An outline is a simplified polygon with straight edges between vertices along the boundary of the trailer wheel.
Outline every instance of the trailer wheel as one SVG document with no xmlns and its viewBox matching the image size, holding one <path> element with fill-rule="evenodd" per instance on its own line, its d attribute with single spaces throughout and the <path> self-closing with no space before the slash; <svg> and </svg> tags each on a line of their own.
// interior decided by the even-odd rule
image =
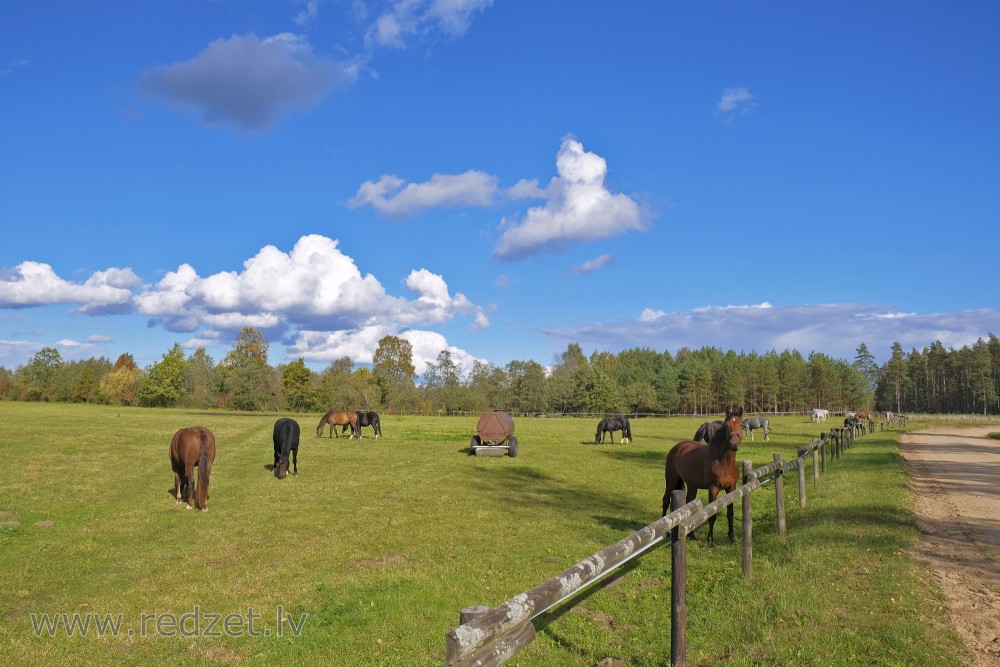
<svg viewBox="0 0 1000 667">
<path fill-rule="evenodd" d="M 508 439 L 508 455 L 511 457 L 516 457 L 518 449 L 518 442 L 515 436 L 511 435 Z"/>
<path fill-rule="evenodd" d="M 477 447 L 481 446 L 481 440 L 478 435 L 474 435 L 471 439 L 469 451 L 469 455 L 474 455 Z"/>
</svg>

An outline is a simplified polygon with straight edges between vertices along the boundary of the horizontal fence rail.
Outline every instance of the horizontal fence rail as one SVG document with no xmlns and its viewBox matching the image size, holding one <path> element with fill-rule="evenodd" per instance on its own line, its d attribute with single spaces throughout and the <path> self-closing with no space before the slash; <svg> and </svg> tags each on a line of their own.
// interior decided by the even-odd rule
<svg viewBox="0 0 1000 667">
<path fill-rule="evenodd" d="M 796 459 L 784 462 L 777 453 L 773 462 L 753 469 L 751 461 L 744 461 L 743 485 L 706 505 L 696 499 L 682 506 L 683 492 L 674 492 L 671 512 L 643 528 L 583 560 L 559 574 L 493 608 L 480 605 L 461 609 L 459 626 L 446 633 L 445 667 L 490 667 L 503 664 L 535 638 L 533 619 L 579 593 L 622 565 L 668 539 L 672 542 L 672 565 L 674 585 L 671 615 L 671 664 L 679 667 L 685 664 L 684 654 L 686 627 L 686 537 L 716 514 L 742 500 L 743 506 L 743 574 L 749 579 L 752 569 L 752 492 L 772 482 L 776 489 L 776 522 L 779 535 L 785 536 L 784 498 L 783 483 L 785 472 L 797 471 L 798 478 L 799 505 L 804 508 L 806 500 L 806 460 L 811 454 L 814 486 L 818 485 L 820 469 L 825 472 L 828 458 L 832 462 L 851 446 L 857 437 L 884 428 L 885 424 L 871 420 L 859 426 L 835 428 L 798 449 Z"/>
</svg>

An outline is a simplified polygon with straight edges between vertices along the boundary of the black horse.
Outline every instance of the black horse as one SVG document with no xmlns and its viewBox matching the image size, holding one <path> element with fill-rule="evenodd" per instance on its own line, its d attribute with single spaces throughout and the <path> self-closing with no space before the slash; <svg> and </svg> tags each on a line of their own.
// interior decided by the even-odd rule
<svg viewBox="0 0 1000 667">
<path fill-rule="evenodd" d="M 853 415 L 844 419 L 844 427 L 852 427 L 860 430 L 861 434 L 864 435 L 866 434 L 866 428 L 863 422 Z"/>
<path fill-rule="evenodd" d="M 376 411 L 366 411 L 368 412 L 356 411 L 357 421 L 357 430 L 359 438 L 363 437 L 362 426 L 369 426 L 373 428 L 374 432 L 374 436 L 376 440 L 381 436 L 380 418 Z"/>
<path fill-rule="evenodd" d="M 614 441 L 613 431 L 622 431 L 622 445 L 626 442 L 631 442 L 632 438 L 629 419 L 626 417 L 615 417 L 605 417 L 599 422 L 595 436 L 595 444 L 603 444 L 605 433 L 610 433 L 612 445 Z"/>
<path fill-rule="evenodd" d="M 698 429 L 693 439 L 696 442 L 704 441 L 708 445 L 717 432 L 724 426 L 724 422 L 720 420 L 715 420 L 717 421 L 703 423 Z"/>
<path fill-rule="evenodd" d="M 291 454 L 294 473 L 297 477 L 297 451 L 299 446 L 300 432 L 299 424 L 295 420 L 288 418 L 281 418 L 275 422 L 273 433 L 274 457 L 274 471 L 279 480 L 286 477 L 289 465 L 289 454 Z"/>
</svg>

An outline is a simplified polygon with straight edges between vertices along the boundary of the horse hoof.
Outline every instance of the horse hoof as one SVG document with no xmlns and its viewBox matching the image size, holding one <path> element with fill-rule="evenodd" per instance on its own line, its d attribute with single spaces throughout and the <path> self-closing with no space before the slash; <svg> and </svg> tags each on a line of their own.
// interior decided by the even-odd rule
<svg viewBox="0 0 1000 667">
<path fill-rule="evenodd" d="M 209 510 L 206 508 L 202 508 L 201 510 L 202 512 L 206 512 Z"/>
<path fill-rule="evenodd" d="M 187 504 L 186 507 L 187 510 L 191 510 L 194 508 L 189 504 Z"/>
</svg>

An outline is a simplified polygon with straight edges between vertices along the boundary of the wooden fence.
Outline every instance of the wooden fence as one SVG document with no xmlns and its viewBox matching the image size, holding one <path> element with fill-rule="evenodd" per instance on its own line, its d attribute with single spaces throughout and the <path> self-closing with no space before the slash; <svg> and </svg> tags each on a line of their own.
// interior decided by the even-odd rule
<svg viewBox="0 0 1000 667">
<path fill-rule="evenodd" d="M 633 534 L 579 562 L 565 571 L 493 608 L 479 605 L 462 608 L 458 626 L 446 634 L 445 667 L 490 667 L 503 664 L 535 638 L 534 618 L 574 596 L 620 566 L 669 538 L 672 548 L 671 664 L 677 667 L 685 666 L 686 626 L 686 536 L 710 518 L 736 502 L 742 500 L 742 564 L 744 577 L 750 578 L 752 570 L 752 493 L 766 484 L 774 483 L 776 496 L 776 525 L 779 535 L 786 535 L 784 503 L 784 480 L 786 473 L 797 472 L 798 500 L 800 508 L 806 505 L 806 467 L 810 455 L 813 486 L 817 486 L 820 474 L 849 448 L 860 434 L 886 428 L 885 422 L 868 421 L 863 428 L 834 428 L 799 449 L 796 459 L 784 461 L 775 453 L 773 463 L 754 469 L 751 461 L 744 461 L 742 486 L 706 505 L 697 499 L 684 505 L 684 491 L 673 491 L 671 512 Z"/>
</svg>

